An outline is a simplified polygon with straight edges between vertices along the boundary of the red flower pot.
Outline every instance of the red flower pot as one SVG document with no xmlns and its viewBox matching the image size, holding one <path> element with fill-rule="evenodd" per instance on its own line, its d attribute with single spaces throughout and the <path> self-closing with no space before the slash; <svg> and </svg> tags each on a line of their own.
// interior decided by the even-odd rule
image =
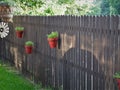
<svg viewBox="0 0 120 90">
<path fill-rule="evenodd" d="M 18 38 L 22 38 L 23 36 L 23 31 L 16 31 L 16 34 Z"/>
<path fill-rule="evenodd" d="M 33 50 L 33 46 L 25 46 L 25 51 L 27 54 L 31 54 Z"/>
<path fill-rule="evenodd" d="M 58 38 L 48 38 L 48 41 L 50 48 L 55 48 L 57 45 Z"/>
<path fill-rule="evenodd" d="M 116 78 L 118 89 L 119 90 L 120 90 L 120 78 Z"/>
</svg>

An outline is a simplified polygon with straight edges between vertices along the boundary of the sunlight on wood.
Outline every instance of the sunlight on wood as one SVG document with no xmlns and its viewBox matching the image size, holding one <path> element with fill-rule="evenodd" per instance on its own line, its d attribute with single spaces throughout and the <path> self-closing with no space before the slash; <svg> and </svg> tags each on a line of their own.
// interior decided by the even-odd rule
<svg viewBox="0 0 120 90">
<path fill-rule="evenodd" d="M 65 33 L 66 34 L 61 34 L 62 38 L 63 36 L 63 42 L 61 50 L 62 48 L 62 56 L 64 56 L 64 55 L 69 49 L 74 48 L 75 48 L 76 41 L 75 38 L 76 38 L 74 34 L 72 35 L 67 34 Z"/>
</svg>

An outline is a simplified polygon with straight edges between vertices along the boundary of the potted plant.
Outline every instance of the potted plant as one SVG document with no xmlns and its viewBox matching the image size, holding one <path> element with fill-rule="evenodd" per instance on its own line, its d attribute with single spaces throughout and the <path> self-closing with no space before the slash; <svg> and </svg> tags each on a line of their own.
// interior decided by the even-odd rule
<svg viewBox="0 0 120 90">
<path fill-rule="evenodd" d="M 18 38 L 22 38 L 23 36 L 24 27 L 18 26 L 14 29 L 16 30 L 16 34 Z"/>
<path fill-rule="evenodd" d="M 25 44 L 25 51 L 27 54 L 31 54 L 33 50 L 33 45 L 35 44 L 31 41 L 26 41 Z"/>
<path fill-rule="evenodd" d="M 117 83 L 118 89 L 120 90 L 120 72 L 118 72 L 114 74 L 113 77 L 116 81 Z"/>
<path fill-rule="evenodd" d="M 50 48 L 55 48 L 57 46 L 58 36 L 58 32 L 51 32 L 51 33 L 47 35 L 48 39 L 48 41 Z"/>
</svg>

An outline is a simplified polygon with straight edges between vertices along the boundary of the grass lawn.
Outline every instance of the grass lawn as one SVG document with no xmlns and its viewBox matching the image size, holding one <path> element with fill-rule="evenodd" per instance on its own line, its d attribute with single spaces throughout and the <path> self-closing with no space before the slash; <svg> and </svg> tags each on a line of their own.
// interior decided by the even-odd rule
<svg viewBox="0 0 120 90">
<path fill-rule="evenodd" d="M 3 64 L 0 62 L 0 90 L 53 90 L 51 89 L 46 89 L 48 88 L 44 89 L 40 86 L 33 84 L 29 81 L 23 77 L 23 76 L 18 73 L 11 67 L 9 65 Z"/>
</svg>

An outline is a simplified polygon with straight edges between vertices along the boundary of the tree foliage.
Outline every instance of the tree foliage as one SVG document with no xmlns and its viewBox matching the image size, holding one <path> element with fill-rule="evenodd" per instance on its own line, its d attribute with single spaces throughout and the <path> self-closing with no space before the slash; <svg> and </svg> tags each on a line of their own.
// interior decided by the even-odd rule
<svg viewBox="0 0 120 90">
<path fill-rule="evenodd" d="M 17 15 L 48 15 L 46 16 L 51 15 L 89 15 L 100 14 L 100 8 L 96 5 L 91 2 L 87 2 L 83 0 L 2 0 L 5 1 L 9 1 L 9 2 L 13 1 L 14 3 L 14 14 Z"/>
<path fill-rule="evenodd" d="M 120 14 L 120 0 L 109 0 L 111 12 L 111 14 Z"/>
<path fill-rule="evenodd" d="M 115 14 L 120 14 L 120 2 L 117 1 L 119 0 L 96 0 L 93 2 L 90 1 L 92 0 L 1 0 L 4 1 L 8 2 L 13 6 L 14 4 L 14 15 L 43 15 L 47 16 L 52 15 L 102 15 L 100 14 L 104 15 Z"/>
<path fill-rule="evenodd" d="M 120 13 L 120 0 L 102 0 L 101 7 L 101 12 L 102 10 L 101 14 L 104 15 L 119 15 Z"/>
<path fill-rule="evenodd" d="M 101 14 L 104 15 L 109 15 L 110 13 L 110 5 L 108 0 L 102 0 L 101 7 Z"/>
</svg>

